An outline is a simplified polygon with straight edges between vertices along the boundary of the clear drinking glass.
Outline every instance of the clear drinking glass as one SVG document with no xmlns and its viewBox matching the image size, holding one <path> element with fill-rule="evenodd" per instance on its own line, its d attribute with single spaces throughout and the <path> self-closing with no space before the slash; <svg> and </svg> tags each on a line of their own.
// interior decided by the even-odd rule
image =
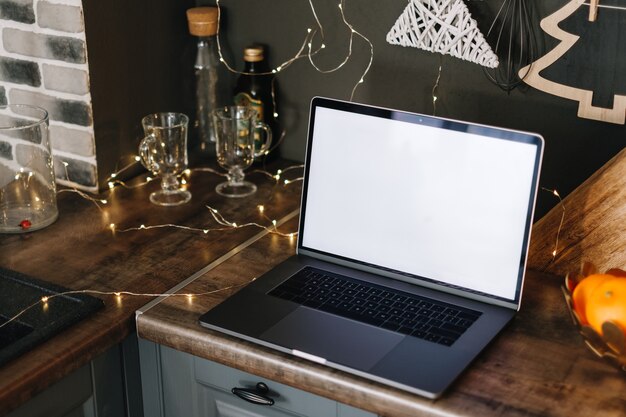
<svg viewBox="0 0 626 417">
<path fill-rule="evenodd" d="M 150 200 L 154 204 L 166 206 L 172 206 L 187 203 L 191 198 L 191 193 L 181 187 L 178 177 L 188 166 L 187 149 L 187 142 L 188 118 L 185 114 L 169 112 L 165 113 L 156 113 L 145 116 L 142 120 L 142 125 L 146 136 L 141 142 L 139 148 L 139 154 L 142 164 L 156 176 L 161 177 L 161 190 L 151 193 Z"/>
<path fill-rule="evenodd" d="M 243 171 L 252 165 L 255 157 L 261 156 L 269 149 L 272 139 L 271 130 L 266 124 L 257 120 L 257 112 L 249 107 L 239 106 L 229 106 L 213 111 L 216 140 L 216 150 L 217 160 L 220 166 L 228 170 L 227 181 L 218 185 L 215 190 L 218 194 L 228 197 L 246 197 L 256 192 L 257 187 L 252 183 L 244 180 L 245 175 Z M 263 144 L 259 150 L 255 153 L 255 136 L 260 134 L 265 132 Z"/>
<path fill-rule="evenodd" d="M 49 120 L 47 111 L 39 107 L 19 104 L 0 106 L 0 233 L 19 233 L 37 230 L 50 225 L 58 218 L 55 177 L 48 133 Z"/>
</svg>

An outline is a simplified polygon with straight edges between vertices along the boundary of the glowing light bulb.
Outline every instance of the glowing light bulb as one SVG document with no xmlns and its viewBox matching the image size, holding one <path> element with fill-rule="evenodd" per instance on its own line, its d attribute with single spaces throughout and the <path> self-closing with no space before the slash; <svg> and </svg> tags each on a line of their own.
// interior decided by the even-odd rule
<svg viewBox="0 0 626 417">
<path fill-rule="evenodd" d="M 277 118 L 278 117 L 278 113 L 276 112 L 274 112 L 273 115 L 274 118 Z"/>
<path fill-rule="evenodd" d="M 105 199 L 103 199 L 99 201 L 103 204 L 107 204 L 109 202 Z"/>
<path fill-rule="evenodd" d="M 438 96 L 433 96 L 433 102 L 436 102 L 438 98 L 436 97 Z"/>
<path fill-rule="evenodd" d="M 148 182 L 152 181 L 152 179 L 149 175 L 148 177 L 147 175 L 146 180 Z"/>
<path fill-rule="evenodd" d="M 191 174 L 191 170 L 189 169 L 187 169 L 183 171 L 184 174 L 189 175 Z"/>
<path fill-rule="evenodd" d="M 232 226 L 236 228 L 237 227 L 237 223 L 234 222 L 233 221 Z"/>
<path fill-rule="evenodd" d="M 146 228 L 144 224 L 141 224 L 139 228 L 141 229 L 145 229 Z"/>
<path fill-rule="evenodd" d="M 321 46 L 322 50 L 323 49 L 326 47 L 325 44 L 322 43 Z"/>
<path fill-rule="evenodd" d="M 557 253 L 557 252 L 555 249 L 552 253 L 552 256 L 555 257 Z"/>
<path fill-rule="evenodd" d="M 259 205 L 258 208 L 259 212 L 262 213 L 264 212 L 264 208 L 265 209 L 263 205 Z"/>
<path fill-rule="evenodd" d="M 134 159 L 135 161 L 139 162 L 141 158 L 139 156 L 135 156 Z"/>
<path fill-rule="evenodd" d="M 181 184 L 183 184 L 183 185 L 187 184 L 187 182 L 184 178 L 182 179 L 181 180 Z"/>
<path fill-rule="evenodd" d="M 111 230 L 115 230 L 116 225 L 113 223 L 112 222 L 109 226 L 109 227 Z"/>
<path fill-rule="evenodd" d="M 277 224 L 277 221 L 276 220 L 272 220 L 272 223 L 275 228 Z"/>
<path fill-rule="evenodd" d="M 110 178 L 116 178 L 117 174 L 116 173 L 112 173 L 110 176 Z"/>
<path fill-rule="evenodd" d="M 204 229 L 203 232 L 204 234 L 208 234 L 209 230 L 208 229 Z"/>
<path fill-rule="evenodd" d="M 113 294 L 117 297 L 121 297 L 121 293 L 120 292 L 116 292 Z"/>
<path fill-rule="evenodd" d="M 44 296 L 41 299 L 41 300 L 44 304 L 48 302 L 49 298 L 50 297 Z"/>
<path fill-rule="evenodd" d="M 113 182 L 108 182 L 108 185 L 109 189 L 113 189 L 115 185 Z"/>
</svg>

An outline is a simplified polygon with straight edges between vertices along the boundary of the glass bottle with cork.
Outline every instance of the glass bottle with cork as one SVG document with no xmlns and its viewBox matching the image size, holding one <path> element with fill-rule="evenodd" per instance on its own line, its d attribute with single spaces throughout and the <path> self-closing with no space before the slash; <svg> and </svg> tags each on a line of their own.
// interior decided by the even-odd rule
<svg viewBox="0 0 626 417">
<path fill-rule="evenodd" d="M 197 37 L 197 51 L 194 65 L 196 100 L 196 119 L 193 124 L 194 129 L 199 141 L 200 150 L 204 151 L 210 154 L 215 154 L 215 136 L 211 112 L 220 107 L 230 104 L 231 77 L 225 66 L 220 63 L 217 40 L 218 12 L 217 7 L 196 7 L 187 10 L 188 25 L 190 34 Z"/>
<path fill-rule="evenodd" d="M 253 45 L 245 48 L 243 56 L 244 62 L 244 67 L 243 72 L 236 81 L 236 85 L 234 91 L 234 104 L 242 106 L 248 106 L 257 111 L 259 120 L 265 123 L 270 127 L 275 141 L 279 138 L 278 126 L 276 120 L 276 111 L 272 91 L 273 74 L 271 74 L 268 66 L 265 60 L 263 46 L 259 45 Z M 255 159 L 256 163 L 260 160 L 274 160 L 278 155 L 278 148 L 273 145 L 269 154 Z M 257 135 L 263 133 L 259 133 L 255 135 L 255 148 L 258 150 L 263 142 L 261 137 Z"/>
</svg>

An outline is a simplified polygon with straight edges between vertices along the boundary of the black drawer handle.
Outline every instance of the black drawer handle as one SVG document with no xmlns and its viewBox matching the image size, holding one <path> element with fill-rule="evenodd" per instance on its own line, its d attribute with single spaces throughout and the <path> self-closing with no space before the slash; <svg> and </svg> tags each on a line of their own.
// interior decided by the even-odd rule
<svg viewBox="0 0 626 417">
<path fill-rule="evenodd" d="M 268 396 L 269 390 L 268 386 L 262 382 L 257 383 L 255 388 L 232 388 L 231 392 L 244 400 L 254 404 L 271 406 L 274 404 L 274 400 Z"/>
</svg>

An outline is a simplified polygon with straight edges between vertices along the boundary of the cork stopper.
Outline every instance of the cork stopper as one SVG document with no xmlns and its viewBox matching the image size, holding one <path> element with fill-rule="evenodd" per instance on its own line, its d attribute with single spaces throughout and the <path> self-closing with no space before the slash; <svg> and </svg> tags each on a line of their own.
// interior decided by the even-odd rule
<svg viewBox="0 0 626 417">
<path fill-rule="evenodd" d="M 249 62 L 258 62 L 264 60 L 264 51 L 262 46 L 257 45 L 253 45 L 245 48 L 243 57 L 244 61 Z"/>
<path fill-rule="evenodd" d="M 196 8 L 191 8 L 186 11 L 189 30 L 190 34 L 201 37 L 209 36 L 213 36 L 217 34 L 218 10 L 216 7 L 194 7 Z"/>
</svg>

